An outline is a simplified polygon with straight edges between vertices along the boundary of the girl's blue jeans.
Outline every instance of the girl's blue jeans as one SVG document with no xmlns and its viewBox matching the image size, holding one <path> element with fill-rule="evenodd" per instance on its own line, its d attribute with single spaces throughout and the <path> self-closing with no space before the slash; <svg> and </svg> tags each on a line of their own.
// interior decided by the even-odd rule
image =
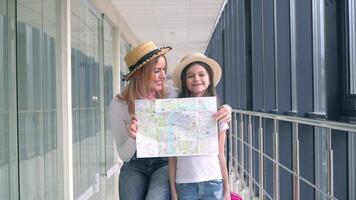
<svg viewBox="0 0 356 200">
<path fill-rule="evenodd" d="M 223 185 L 221 180 L 211 180 L 213 181 L 209 181 L 194 183 L 177 183 L 176 186 L 177 191 L 179 200 L 221 200 L 223 197 Z"/>
<path fill-rule="evenodd" d="M 168 177 L 168 173 L 167 158 L 137 158 L 134 156 L 129 162 L 125 162 L 122 167 L 120 171 L 119 180 L 119 194 L 120 200 L 170 200 L 170 190 Z"/>
</svg>

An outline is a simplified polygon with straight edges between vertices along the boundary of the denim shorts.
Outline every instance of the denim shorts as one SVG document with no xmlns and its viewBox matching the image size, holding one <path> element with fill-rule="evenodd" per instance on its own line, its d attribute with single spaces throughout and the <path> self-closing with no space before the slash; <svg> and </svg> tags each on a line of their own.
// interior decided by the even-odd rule
<svg viewBox="0 0 356 200">
<path fill-rule="evenodd" d="M 223 185 L 221 180 L 213 180 L 209 181 L 193 183 L 177 183 L 176 186 L 177 191 L 179 200 L 200 200 L 198 199 L 205 200 L 219 200 L 223 199 Z"/>
</svg>

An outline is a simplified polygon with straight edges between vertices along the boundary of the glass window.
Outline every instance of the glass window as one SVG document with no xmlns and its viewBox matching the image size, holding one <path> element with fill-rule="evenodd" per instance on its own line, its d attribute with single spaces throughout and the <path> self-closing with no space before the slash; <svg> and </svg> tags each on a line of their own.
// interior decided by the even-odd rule
<svg viewBox="0 0 356 200">
<path fill-rule="evenodd" d="M 58 9 L 56 6 L 58 0 L 47 0 L 42 2 L 42 32 L 42 57 L 43 95 L 43 108 L 42 106 L 43 114 L 43 134 L 44 162 L 44 175 L 45 193 L 46 199 L 58 199 L 58 172 L 61 168 L 58 161 L 59 157 L 57 143 L 58 134 L 57 133 L 57 101 L 56 78 L 56 61 L 57 35 L 57 23 L 56 23 L 58 16 L 56 10 Z"/>
<path fill-rule="evenodd" d="M 100 89 L 99 58 L 99 19 L 89 10 L 84 1 L 80 0 L 73 0 L 71 3 L 71 25 L 72 57 L 72 103 L 73 125 L 73 166 L 74 198 L 78 198 L 86 191 L 93 186 L 98 185 L 98 177 L 100 173 L 100 103 L 99 105 Z"/>
<path fill-rule="evenodd" d="M 104 90 L 105 106 L 105 116 L 109 115 L 108 114 L 108 111 L 109 105 L 114 95 L 113 92 L 113 57 L 114 59 L 113 50 L 113 37 L 112 35 L 113 31 L 111 25 L 105 20 L 103 21 L 104 33 L 104 84 L 105 92 Z M 114 157 L 113 153 L 114 155 L 115 150 L 113 145 L 113 139 L 110 131 L 109 120 L 105 120 L 106 139 L 107 149 L 106 148 L 107 156 L 107 160 L 106 167 L 107 165 L 107 170 L 115 164 Z"/>
<path fill-rule="evenodd" d="M 9 176 L 10 172 L 9 156 L 9 148 L 8 144 L 9 138 L 9 107 L 8 100 L 9 94 L 8 89 L 9 85 L 8 74 L 9 67 L 7 59 L 8 57 L 7 53 L 8 49 L 7 40 L 8 42 L 7 33 L 7 21 L 6 4 L 6 0 L 0 0 L 0 189 L 0 199 L 10 199 L 10 184 Z"/>
<path fill-rule="evenodd" d="M 56 4 L 56 0 L 43 1 L 39 0 L 28 1 L 26 0 L 17 0 L 17 61 L 18 67 L 17 71 L 18 95 L 18 117 L 19 139 L 20 181 L 20 195 L 30 199 L 58 199 L 58 166 L 57 131 L 56 82 L 56 44 L 57 40 L 56 31 L 57 26 Z"/>
<path fill-rule="evenodd" d="M 6 16 L 6 15 L 7 11 L 6 13 L 7 4 L 6 0 L 0 0 L 0 14 L 2 17 Z M 5 29 L 0 29 L 3 30 Z"/>
<path fill-rule="evenodd" d="M 104 114 L 105 118 L 105 127 L 106 145 L 105 149 L 106 153 L 106 168 L 108 181 L 106 184 L 106 199 L 114 199 L 117 192 L 116 181 L 115 177 L 113 172 L 117 169 L 115 157 L 115 152 L 116 152 L 115 148 L 114 139 L 112 134 L 110 130 L 108 115 L 108 111 L 110 103 L 114 95 L 113 90 L 113 82 L 114 50 L 114 46 L 113 35 L 114 31 L 110 23 L 104 18 L 103 22 L 104 42 L 104 102 L 104 106 L 105 110 Z"/>
</svg>

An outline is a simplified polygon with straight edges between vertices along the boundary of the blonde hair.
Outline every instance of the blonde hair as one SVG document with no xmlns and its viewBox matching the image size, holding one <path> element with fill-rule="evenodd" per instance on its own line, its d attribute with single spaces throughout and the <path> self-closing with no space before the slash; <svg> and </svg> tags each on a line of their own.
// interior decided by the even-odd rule
<svg viewBox="0 0 356 200">
<path fill-rule="evenodd" d="M 154 76 L 153 72 L 156 65 L 160 57 L 163 57 L 165 61 L 165 68 L 167 68 L 167 61 L 166 57 L 164 55 L 156 57 L 149 62 L 144 65 L 139 69 L 133 73 L 129 82 L 122 93 L 117 95 L 117 99 L 118 98 L 126 102 L 128 106 L 128 110 L 130 114 L 135 114 L 134 103 L 136 99 L 140 99 L 143 97 L 149 96 L 151 88 L 150 88 L 154 78 Z M 160 91 L 156 92 L 156 98 L 161 99 L 161 98 L 165 98 L 167 95 L 167 91 L 166 86 L 164 81 L 163 83 L 163 89 Z"/>
</svg>

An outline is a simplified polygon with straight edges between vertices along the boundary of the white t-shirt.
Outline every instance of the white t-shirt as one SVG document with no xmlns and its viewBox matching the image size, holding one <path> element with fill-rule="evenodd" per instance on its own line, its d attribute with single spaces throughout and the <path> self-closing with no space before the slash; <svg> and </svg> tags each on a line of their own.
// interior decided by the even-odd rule
<svg viewBox="0 0 356 200">
<path fill-rule="evenodd" d="M 199 156 L 187 156 L 177 157 L 176 178 L 176 183 L 192 183 L 201 182 L 219 179 L 222 179 L 221 171 L 219 162 L 218 155 L 203 155 Z M 229 128 L 228 127 L 227 123 L 221 123 L 219 126 L 219 132 L 224 131 Z"/>
</svg>

